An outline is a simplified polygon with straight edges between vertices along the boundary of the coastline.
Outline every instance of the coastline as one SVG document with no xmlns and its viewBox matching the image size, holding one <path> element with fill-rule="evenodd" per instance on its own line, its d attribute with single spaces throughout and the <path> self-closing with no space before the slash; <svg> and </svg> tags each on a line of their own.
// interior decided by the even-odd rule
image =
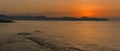
<svg viewBox="0 0 120 51">
<path fill-rule="evenodd" d="M 71 50 L 76 51 L 83 51 L 83 49 L 76 48 L 68 46 L 61 45 L 57 45 L 49 41 L 44 40 L 46 39 L 42 40 L 44 39 L 38 37 L 31 33 L 19 33 L 12 35 L 8 38 L 4 40 L 6 41 L 2 42 L 0 42 L 0 51 L 67 51 Z M 84 51 L 86 51 L 85 49 Z"/>
<path fill-rule="evenodd" d="M 70 44 L 64 44 L 64 42 L 57 41 L 49 38 L 47 37 L 45 37 L 41 34 L 44 34 L 44 32 L 40 31 L 35 31 L 35 33 L 27 33 L 25 32 L 21 33 L 17 33 L 10 36 L 2 42 L 0 42 L 0 51 L 102 51 L 100 50 L 105 51 L 118 51 L 118 50 L 110 48 L 102 47 L 100 47 L 96 45 L 93 46 L 96 46 L 92 48 L 90 47 L 85 47 L 87 48 L 80 46 L 82 47 L 76 47 Z M 38 35 L 42 35 L 41 36 L 40 38 Z"/>
</svg>

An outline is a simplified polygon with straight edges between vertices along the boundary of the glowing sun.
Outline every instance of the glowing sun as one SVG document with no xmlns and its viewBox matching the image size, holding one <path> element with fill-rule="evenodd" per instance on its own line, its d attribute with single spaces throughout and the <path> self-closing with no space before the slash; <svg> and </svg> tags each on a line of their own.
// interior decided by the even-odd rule
<svg viewBox="0 0 120 51">
<path fill-rule="evenodd" d="M 85 2 L 87 2 L 87 0 L 82 0 Z"/>
</svg>

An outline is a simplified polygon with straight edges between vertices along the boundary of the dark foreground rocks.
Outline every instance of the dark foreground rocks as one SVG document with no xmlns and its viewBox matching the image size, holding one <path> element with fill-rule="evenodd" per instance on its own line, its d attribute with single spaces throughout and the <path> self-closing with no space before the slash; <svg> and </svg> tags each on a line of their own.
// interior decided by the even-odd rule
<svg viewBox="0 0 120 51">
<path fill-rule="evenodd" d="M 56 45 L 56 44 L 49 41 L 50 40 L 46 41 L 46 39 L 43 39 L 39 37 L 34 36 L 32 33 L 19 33 L 17 34 L 11 35 L 11 36 L 4 40 L 5 41 L 0 42 L 0 51 L 82 51 L 82 49 L 78 49 L 78 48 L 71 47 L 60 45 Z"/>
<path fill-rule="evenodd" d="M 0 51 L 117 51 L 119 50 L 106 49 L 108 48 L 100 47 L 98 49 L 97 45 L 95 45 L 87 44 L 90 46 L 84 47 L 78 47 L 80 48 L 70 45 L 71 44 L 66 44 L 66 43 L 54 40 L 49 38 L 45 36 L 43 36 L 44 33 L 40 31 L 34 31 L 37 33 L 26 33 L 26 32 L 14 34 L 12 35 L 0 42 Z M 92 47 L 94 48 L 91 48 Z"/>
</svg>

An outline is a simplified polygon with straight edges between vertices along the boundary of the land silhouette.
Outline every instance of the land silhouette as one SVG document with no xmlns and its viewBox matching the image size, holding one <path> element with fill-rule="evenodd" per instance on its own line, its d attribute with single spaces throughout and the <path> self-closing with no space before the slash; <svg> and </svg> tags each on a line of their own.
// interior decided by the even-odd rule
<svg viewBox="0 0 120 51">
<path fill-rule="evenodd" d="M 7 21 L 10 20 L 8 21 L 13 20 L 49 20 L 53 21 L 51 20 L 56 21 L 108 21 L 108 19 L 107 18 L 103 18 L 89 17 L 86 16 L 78 18 L 74 17 L 54 17 L 40 16 L 10 16 L 4 15 L 0 15 L 0 21 L 3 22 L 7 20 Z"/>
<path fill-rule="evenodd" d="M 0 18 L 0 23 L 6 23 L 13 22 L 13 21 L 7 18 L 5 17 L 7 16 L 1 15 Z"/>
</svg>

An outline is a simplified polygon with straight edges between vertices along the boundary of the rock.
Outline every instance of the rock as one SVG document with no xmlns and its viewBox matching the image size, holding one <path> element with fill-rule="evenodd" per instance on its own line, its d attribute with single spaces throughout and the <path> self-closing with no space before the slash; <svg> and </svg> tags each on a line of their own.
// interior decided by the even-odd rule
<svg viewBox="0 0 120 51">
<path fill-rule="evenodd" d="M 18 35 L 32 35 L 32 33 L 28 33 L 24 32 L 25 33 L 18 33 Z"/>
</svg>

